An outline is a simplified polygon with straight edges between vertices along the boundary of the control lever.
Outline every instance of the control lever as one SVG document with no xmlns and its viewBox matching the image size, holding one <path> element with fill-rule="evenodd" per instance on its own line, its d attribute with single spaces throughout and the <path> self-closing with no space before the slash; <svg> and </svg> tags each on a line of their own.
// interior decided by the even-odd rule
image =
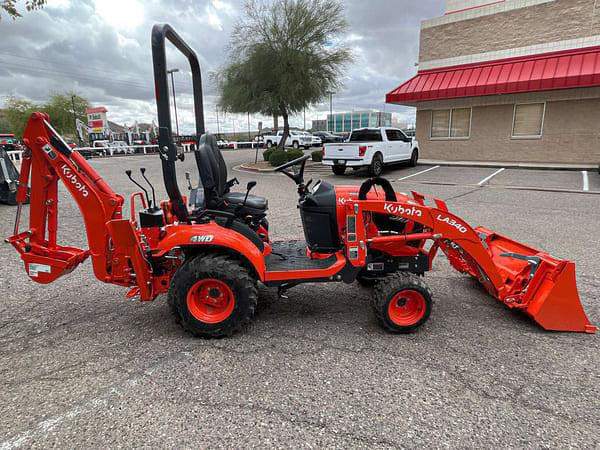
<svg viewBox="0 0 600 450">
<path fill-rule="evenodd" d="M 153 202 L 148 204 L 151 209 L 153 208 L 153 204 L 155 209 L 157 206 L 155 194 L 155 190 L 153 186 L 145 175 L 146 170 L 143 166 L 140 170 L 141 174 L 144 179 L 148 184 L 150 187 L 152 191 L 152 196 Z"/>
<path fill-rule="evenodd" d="M 251 190 L 256 186 L 257 182 L 255 181 L 251 181 L 247 183 L 247 190 L 243 203 L 236 209 L 241 210 L 246 205 L 247 199 Z"/>
<path fill-rule="evenodd" d="M 190 172 L 185 172 L 185 179 L 187 180 L 188 184 L 188 188 L 191 192 L 192 188 L 193 190 L 191 182 L 191 177 Z"/>
<path fill-rule="evenodd" d="M 126 170 L 125 172 L 128 177 L 132 183 L 133 183 L 141 189 L 144 193 L 148 204 L 150 204 L 150 200 L 148 192 L 144 187 L 133 179 L 131 170 Z"/>
</svg>

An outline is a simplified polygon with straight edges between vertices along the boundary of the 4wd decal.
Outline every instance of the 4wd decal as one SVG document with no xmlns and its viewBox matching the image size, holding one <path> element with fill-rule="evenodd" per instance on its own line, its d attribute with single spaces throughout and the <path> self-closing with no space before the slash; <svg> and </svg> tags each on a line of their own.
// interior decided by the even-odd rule
<svg viewBox="0 0 600 450">
<path fill-rule="evenodd" d="M 418 217 L 422 217 L 422 211 L 414 206 L 410 207 L 406 207 L 406 208 L 401 205 L 385 203 L 383 209 L 387 212 L 394 215 L 413 216 Z"/>
<path fill-rule="evenodd" d="M 61 167 L 62 171 L 65 176 L 77 190 L 81 193 L 83 197 L 88 197 L 89 193 L 84 183 L 82 183 L 72 170 L 65 163 Z"/>
<path fill-rule="evenodd" d="M 467 227 L 466 227 L 460 223 L 455 221 L 455 220 L 448 217 L 444 217 L 440 214 L 438 214 L 437 220 L 444 222 L 454 227 L 460 232 L 464 234 L 468 231 Z"/>
<path fill-rule="evenodd" d="M 213 241 L 214 237 L 213 235 L 197 235 L 191 237 L 190 241 L 196 243 L 205 243 Z"/>
</svg>

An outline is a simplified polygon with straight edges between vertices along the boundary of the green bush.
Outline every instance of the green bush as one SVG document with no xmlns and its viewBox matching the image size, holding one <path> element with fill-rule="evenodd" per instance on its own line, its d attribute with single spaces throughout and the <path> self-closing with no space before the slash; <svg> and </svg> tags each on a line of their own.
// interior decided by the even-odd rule
<svg viewBox="0 0 600 450">
<path fill-rule="evenodd" d="M 276 167 L 281 165 L 287 162 L 288 160 L 288 156 L 287 152 L 280 150 L 275 149 L 269 156 L 269 161 L 270 165 Z"/>
<path fill-rule="evenodd" d="M 302 150 L 296 149 L 291 149 L 286 152 L 287 154 L 287 161 L 291 161 L 293 160 L 301 157 L 305 155 L 304 154 Z"/>
<path fill-rule="evenodd" d="M 323 158 L 322 150 L 316 150 L 312 152 L 311 151 L 312 161 L 317 162 L 321 162 Z"/>
<path fill-rule="evenodd" d="M 263 155 L 264 161 L 269 161 L 269 158 L 272 153 L 274 150 L 274 148 L 270 148 L 263 151 Z"/>
</svg>

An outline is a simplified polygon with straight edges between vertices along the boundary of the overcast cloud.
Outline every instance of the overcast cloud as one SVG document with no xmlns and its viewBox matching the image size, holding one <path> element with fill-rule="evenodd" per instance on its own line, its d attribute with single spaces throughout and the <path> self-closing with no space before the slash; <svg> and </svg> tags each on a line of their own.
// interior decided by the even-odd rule
<svg viewBox="0 0 600 450">
<path fill-rule="evenodd" d="M 223 65 L 230 32 L 243 11 L 244 0 L 49 0 L 45 10 L 27 13 L 15 22 L 4 16 L 0 23 L 0 108 L 8 94 L 43 102 L 51 92 L 75 91 L 97 105 L 108 107 L 108 119 L 119 123 L 150 122 L 155 116 L 150 41 L 151 25 L 159 22 L 171 24 L 198 53 L 203 71 L 207 130 L 217 132 L 215 107 L 216 93 L 208 74 Z M 350 27 L 346 38 L 355 49 L 356 61 L 347 70 L 345 88 L 334 95 L 334 111 L 371 108 L 384 109 L 384 95 L 416 72 L 420 20 L 443 14 L 443 0 L 349 0 L 344 2 Z M 173 51 L 170 55 L 170 66 L 182 69 L 175 77 L 180 125 L 184 133 L 193 131 L 191 79 L 184 60 Z M 247 117 L 220 114 L 220 131 L 247 130 Z M 329 110 L 329 100 L 325 99 L 305 114 L 309 128 L 311 119 L 324 118 Z M 409 123 L 414 116 L 414 110 L 387 104 L 386 110 L 400 113 Z M 303 116 L 292 118 L 292 125 L 303 126 Z M 259 117 L 251 117 L 251 126 L 254 130 Z"/>
</svg>

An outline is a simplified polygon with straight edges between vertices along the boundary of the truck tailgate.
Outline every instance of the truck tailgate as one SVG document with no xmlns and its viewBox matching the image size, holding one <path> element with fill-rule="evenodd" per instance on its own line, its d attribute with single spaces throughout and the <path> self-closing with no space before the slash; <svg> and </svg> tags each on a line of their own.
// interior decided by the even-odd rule
<svg viewBox="0 0 600 450">
<path fill-rule="evenodd" d="M 359 159 L 359 145 L 354 143 L 331 143 L 329 144 L 325 144 L 325 148 L 324 157 L 327 159 Z"/>
</svg>

